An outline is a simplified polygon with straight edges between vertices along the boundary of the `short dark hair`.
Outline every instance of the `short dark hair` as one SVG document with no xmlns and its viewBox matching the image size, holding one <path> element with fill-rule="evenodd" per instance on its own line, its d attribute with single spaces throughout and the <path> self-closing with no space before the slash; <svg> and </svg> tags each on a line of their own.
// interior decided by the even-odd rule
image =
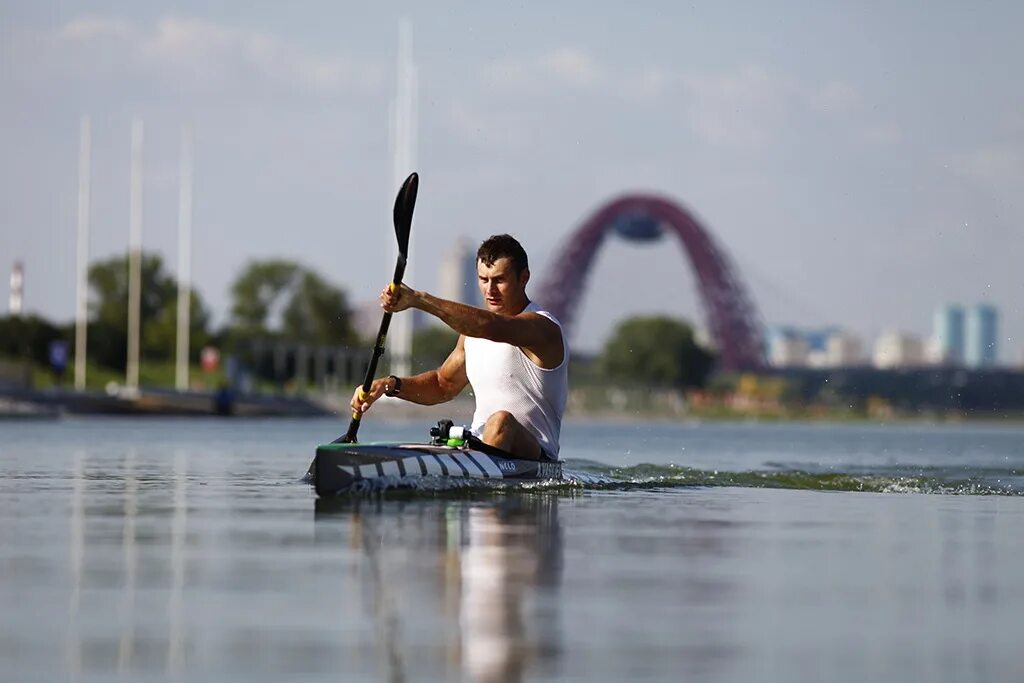
<svg viewBox="0 0 1024 683">
<path fill-rule="evenodd" d="M 513 236 L 506 234 L 492 235 L 482 243 L 477 252 L 477 260 L 482 262 L 487 266 L 491 266 L 498 260 L 506 257 L 511 259 L 518 276 L 528 267 L 528 258 L 526 252 L 520 243 Z"/>
</svg>

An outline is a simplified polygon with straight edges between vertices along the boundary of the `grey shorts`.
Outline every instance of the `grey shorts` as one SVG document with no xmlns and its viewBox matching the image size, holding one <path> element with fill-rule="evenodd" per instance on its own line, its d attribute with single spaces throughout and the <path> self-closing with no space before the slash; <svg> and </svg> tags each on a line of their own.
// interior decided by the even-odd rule
<svg viewBox="0 0 1024 683">
<path fill-rule="evenodd" d="M 541 452 L 541 456 L 538 461 L 547 462 L 558 462 L 559 460 L 557 456 L 553 456 L 548 450 L 541 446 L 540 448 Z"/>
</svg>

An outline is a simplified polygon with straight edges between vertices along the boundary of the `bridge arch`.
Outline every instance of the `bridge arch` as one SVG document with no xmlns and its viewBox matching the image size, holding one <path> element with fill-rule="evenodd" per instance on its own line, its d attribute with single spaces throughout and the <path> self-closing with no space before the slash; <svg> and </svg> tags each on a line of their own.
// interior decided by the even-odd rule
<svg viewBox="0 0 1024 683">
<path fill-rule="evenodd" d="M 608 234 L 614 232 L 630 240 L 653 241 L 668 231 L 678 237 L 694 271 L 707 326 L 719 355 L 719 367 L 726 371 L 757 370 L 765 366 L 760 319 L 753 302 L 723 249 L 717 246 L 711 236 L 687 210 L 669 199 L 654 195 L 632 194 L 614 199 L 600 207 L 571 234 L 546 272 L 537 297 L 562 323 L 567 335 L 571 335 L 576 313 L 583 295 L 594 258 Z"/>
</svg>

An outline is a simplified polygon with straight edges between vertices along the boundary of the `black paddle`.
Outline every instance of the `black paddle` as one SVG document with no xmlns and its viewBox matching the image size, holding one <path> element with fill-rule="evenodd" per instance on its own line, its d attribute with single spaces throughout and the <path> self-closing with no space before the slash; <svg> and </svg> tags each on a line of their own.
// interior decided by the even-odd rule
<svg viewBox="0 0 1024 683">
<path fill-rule="evenodd" d="M 412 172 L 405 181 L 399 191 L 394 204 L 393 217 L 394 225 L 399 251 L 392 282 L 389 287 L 392 292 L 397 291 L 402 282 L 408 258 L 408 248 L 412 218 L 418 191 L 418 175 Z M 384 346 L 392 315 L 391 313 L 385 313 L 382 319 L 376 341 L 360 392 L 360 401 L 369 393 L 374 378 L 379 360 L 384 351 Z M 347 433 L 335 440 L 335 443 L 355 443 L 360 423 L 361 415 L 360 411 L 353 411 Z"/>
</svg>

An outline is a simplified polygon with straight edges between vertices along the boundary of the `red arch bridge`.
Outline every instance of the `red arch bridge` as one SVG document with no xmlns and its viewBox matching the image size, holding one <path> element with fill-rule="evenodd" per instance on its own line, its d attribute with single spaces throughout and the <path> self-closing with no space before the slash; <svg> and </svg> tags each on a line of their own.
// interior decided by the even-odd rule
<svg viewBox="0 0 1024 683">
<path fill-rule="evenodd" d="M 758 370 L 765 367 L 761 323 L 754 304 L 726 253 L 715 243 L 711 236 L 686 209 L 663 197 L 637 194 L 623 196 L 606 203 L 590 216 L 569 237 L 547 271 L 537 298 L 561 321 L 569 337 L 595 255 L 610 232 L 631 240 L 651 241 L 661 238 L 665 232 L 674 233 L 688 257 L 695 274 L 708 329 L 719 356 L 719 367 L 725 371 Z"/>
</svg>

